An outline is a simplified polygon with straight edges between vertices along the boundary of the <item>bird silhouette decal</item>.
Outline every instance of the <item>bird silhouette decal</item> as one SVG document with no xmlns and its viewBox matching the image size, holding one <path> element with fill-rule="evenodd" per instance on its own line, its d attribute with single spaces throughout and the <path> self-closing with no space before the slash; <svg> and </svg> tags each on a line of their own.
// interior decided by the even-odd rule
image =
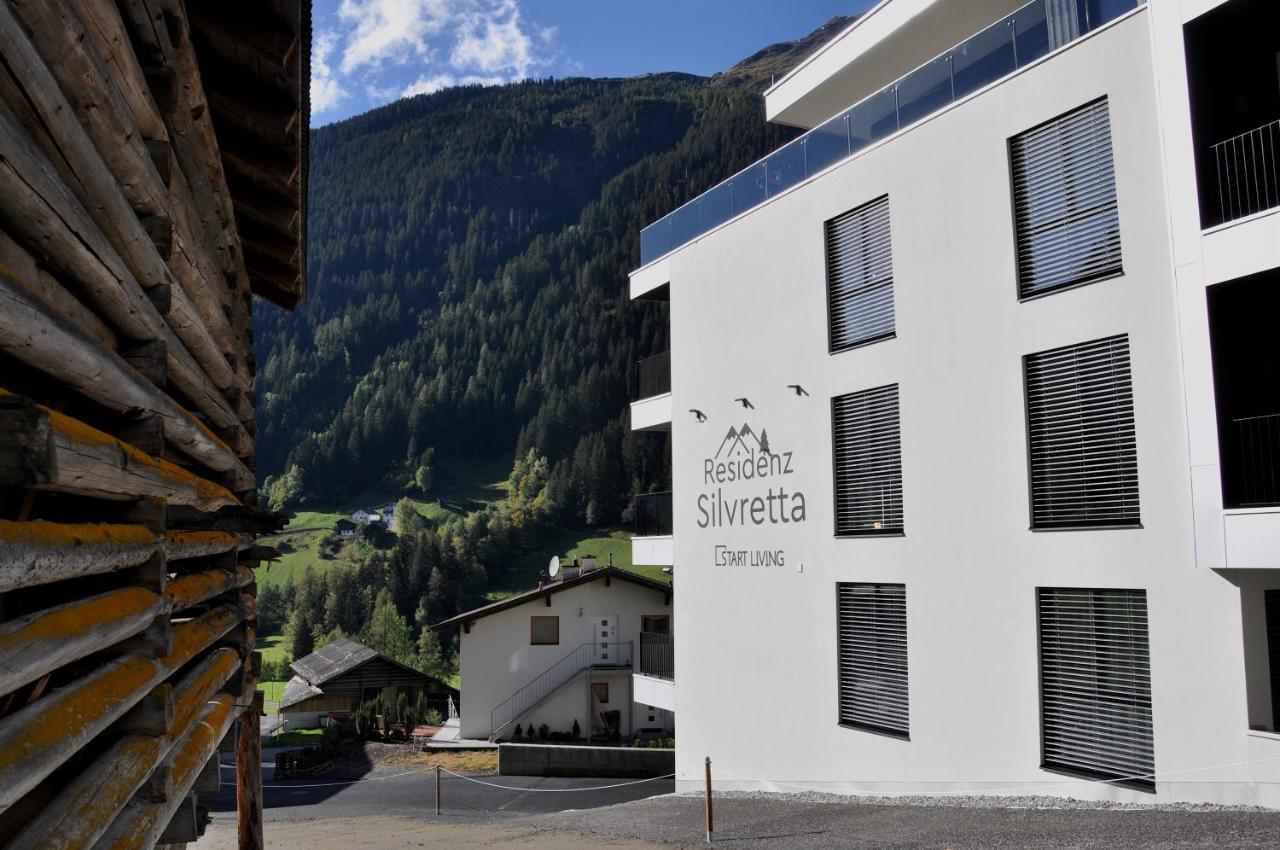
<svg viewBox="0 0 1280 850">
<path fill-rule="evenodd" d="M 693 414 L 696 418 L 697 422 L 705 422 L 707 418 L 705 414 L 701 411 L 697 409 L 690 409 L 689 412 Z"/>
<path fill-rule="evenodd" d="M 739 402 L 746 409 L 754 409 L 754 405 L 745 397 L 735 398 L 734 401 Z"/>
<path fill-rule="evenodd" d="M 793 390 L 797 396 L 808 396 L 809 394 L 801 385 L 797 384 L 786 385 Z"/>
</svg>

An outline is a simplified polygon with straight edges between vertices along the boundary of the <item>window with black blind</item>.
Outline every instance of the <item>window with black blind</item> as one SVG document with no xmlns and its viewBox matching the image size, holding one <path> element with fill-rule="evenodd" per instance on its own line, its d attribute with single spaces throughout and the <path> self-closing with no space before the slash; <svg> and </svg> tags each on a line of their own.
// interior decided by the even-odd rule
<svg viewBox="0 0 1280 850">
<path fill-rule="evenodd" d="M 1044 767 L 1151 786 L 1154 761 L 1146 592 L 1142 590 L 1043 588 L 1038 591 L 1042 725 L 1042 761 Z"/>
<path fill-rule="evenodd" d="M 909 712 L 905 585 L 898 584 L 839 583 L 837 587 L 838 606 L 839 720 L 841 724 L 903 737 L 909 734 Z"/>
<path fill-rule="evenodd" d="M 1108 106 L 1105 98 L 1061 116 L 1010 139 L 1010 146 L 1020 295 L 1024 298 L 1114 275 L 1122 270 L 1119 224 Z"/>
<path fill-rule="evenodd" d="M 1140 522 L 1136 442 L 1128 339 L 1125 334 L 1028 355 L 1025 359 L 1032 527 L 1038 529 L 1054 529 L 1136 525 Z"/>
<path fill-rule="evenodd" d="M 836 534 L 844 536 L 903 532 L 902 478 L 897 384 L 835 397 L 832 401 Z"/>
<path fill-rule="evenodd" d="M 884 196 L 827 221 L 825 227 L 830 337 L 830 351 L 835 352 L 893 335 L 894 331 L 893 275 L 888 197 Z"/>
</svg>

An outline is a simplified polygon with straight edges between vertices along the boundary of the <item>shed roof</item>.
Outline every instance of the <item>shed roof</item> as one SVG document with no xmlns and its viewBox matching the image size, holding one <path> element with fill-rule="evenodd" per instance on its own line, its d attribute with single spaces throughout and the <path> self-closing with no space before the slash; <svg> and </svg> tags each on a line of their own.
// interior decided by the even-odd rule
<svg viewBox="0 0 1280 850">
<path fill-rule="evenodd" d="M 324 646 L 310 654 L 292 662 L 290 666 L 297 673 L 310 685 L 318 686 L 378 656 L 378 652 L 371 648 L 347 638 L 340 638 Z"/>
<path fill-rule="evenodd" d="M 477 620 L 517 606 L 604 578 L 614 578 L 669 595 L 672 591 L 671 585 L 613 566 L 606 567 L 584 572 L 575 577 L 545 584 L 539 587 L 472 610 L 431 626 L 430 628 L 437 631 Z"/>
</svg>

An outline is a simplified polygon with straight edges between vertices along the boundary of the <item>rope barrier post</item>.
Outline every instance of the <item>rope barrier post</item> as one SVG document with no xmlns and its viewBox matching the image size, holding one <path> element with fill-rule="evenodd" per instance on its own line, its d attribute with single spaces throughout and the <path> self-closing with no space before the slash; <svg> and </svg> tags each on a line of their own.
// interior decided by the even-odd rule
<svg viewBox="0 0 1280 850">
<path fill-rule="evenodd" d="M 441 769 L 438 764 L 435 768 L 435 808 L 437 817 L 441 815 Z"/>
<path fill-rule="evenodd" d="M 706 841 L 707 845 L 712 845 L 712 836 L 714 829 L 713 810 L 712 787 L 712 767 L 709 755 L 705 760 L 706 801 L 705 806 L 706 832 Z"/>
</svg>

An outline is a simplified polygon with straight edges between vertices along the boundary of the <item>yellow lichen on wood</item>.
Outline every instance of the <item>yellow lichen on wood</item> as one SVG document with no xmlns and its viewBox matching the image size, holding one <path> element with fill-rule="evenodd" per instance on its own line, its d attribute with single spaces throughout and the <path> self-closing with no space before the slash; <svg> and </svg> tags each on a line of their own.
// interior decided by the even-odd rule
<svg viewBox="0 0 1280 850">
<path fill-rule="evenodd" d="M 216 483 L 200 477 L 169 461 L 153 457 L 132 445 L 71 417 L 41 405 L 34 405 L 48 416 L 55 439 L 90 446 L 107 446 L 113 448 L 124 456 L 125 463 L 152 470 L 162 478 L 189 489 L 203 505 L 240 505 L 240 501 L 229 490 Z M 0 387 L 0 398 L 9 397 L 16 398 L 18 395 Z"/>
<path fill-rule="evenodd" d="M 141 525 L 102 524 L 91 523 L 77 524 L 59 523 L 37 520 L 23 522 L 0 520 L 0 541 L 11 545 L 76 547 L 101 545 L 128 546 L 146 546 L 157 542 L 157 537 L 153 532 Z"/>
<path fill-rule="evenodd" d="M 158 613 L 160 598 L 154 593 L 142 587 L 131 587 L 61 606 L 33 617 L 27 625 L 9 634 L 0 633 L 0 656 L 21 643 L 39 640 L 49 641 L 87 632 L 139 615 Z"/>
<path fill-rule="evenodd" d="M 169 599 L 172 611 L 177 612 L 217 595 L 240 587 L 248 583 L 239 571 L 233 572 L 225 570 L 212 570 L 180 577 L 170 582 L 166 589 L 166 594 Z M 249 580 L 253 579 L 250 572 Z"/>
<path fill-rule="evenodd" d="M 28 761 L 62 749 L 77 748 L 91 737 L 87 732 L 99 718 L 110 716 L 132 704 L 137 692 L 148 687 L 157 674 L 158 662 L 139 656 L 129 656 L 98 670 L 75 686 L 60 689 L 5 719 L 16 732 L 11 736 L 0 734 L 0 788 L 7 784 L 4 777 L 25 772 L 23 766 Z"/>
</svg>

